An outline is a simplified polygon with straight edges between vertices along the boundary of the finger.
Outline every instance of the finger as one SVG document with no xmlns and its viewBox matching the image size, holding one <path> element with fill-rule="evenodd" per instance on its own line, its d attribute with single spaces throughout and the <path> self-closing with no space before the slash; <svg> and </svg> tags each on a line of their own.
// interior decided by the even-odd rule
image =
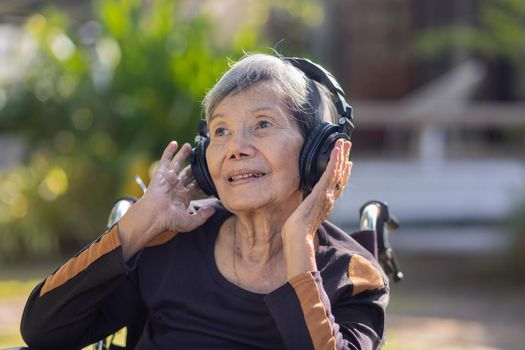
<svg viewBox="0 0 525 350">
<path fill-rule="evenodd" d="M 179 182 L 180 181 L 176 173 L 172 171 L 166 171 L 164 175 L 164 179 L 168 182 L 171 187 L 175 187 Z"/>
<path fill-rule="evenodd" d="M 340 182 L 343 169 L 344 165 L 344 143 L 342 139 L 338 139 L 340 140 L 337 140 L 335 150 L 336 150 L 335 161 L 335 165 L 333 177 L 332 181 L 333 181 L 332 185 L 336 185 Z"/>
<path fill-rule="evenodd" d="M 352 165 L 352 162 L 349 161 L 349 158 L 351 146 L 351 142 L 347 141 L 344 141 L 341 162 L 340 177 L 336 185 L 336 191 L 342 193 L 348 181 Z"/>
<path fill-rule="evenodd" d="M 335 184 L 333 188 L 335 197 L 338 197 L 342 192 L 345 184 L 344 179 L 344 173 L 346 165 L 346 154 L 345 143 L 342 139 L 340 145 L 340 150 L 338 156 L 337 168 L 335 176 L 336 177 Z"/>
<path fill-rule="evenodd" d="M 341 183 L 343 172 L 344 174 L 344 169 L 346 165 L 346 145 L 345 141 L 341 138 L 340 148 L 340 152 L 337 165 L 337 173 L 338 177 L 337 181 L 341 186 L 340 181 Z"/>
<path fill-rule="evenodd" d="M 347 184 L 351 174 L 351 171 L 353 164 L 351 161 L 346 161 L 346 163 L 344 171 L 341 179 L 340 194 L 343 192 L 346 187 Z"/>
<path fill-rule="evenodd" d="M 345 158 L 346 161 L 350 160 L 350 154 L 352 147 L 352 142 L 350 141 L 346 141 L 345 143 L 347 146 L 347 152 Z"/>
<path fill-rule="evenodd" d="M 350 154 L 352 146 L 352 143 L 349 141 L 345 141 L 345 147 L 346 145 L 345 152 L 346 150 L 344 160 L 345 164 L 344 171 L 343 179 L 346 183 L 348 181 L 349 175 L 350 172 L 353 164 L 350 160 Z"/>
<path fill-rule="evenodd" d="M 347 162 L 347 166 L 346 168 L 344 177 L 345 185 L 347 184 L 351 175 L 352 170 L 353 166 L 353 162 L 349 161 Z"/>
<path fill-rule="evenodd" d="M 337 165 L 339 161 L 340 155 L 340 142 L 341 141 L 337 140 L 335 146 L 332 150 L 327 166 L 318 183 L 313 189 L 319 188 L 323 191 L 329 190 L 332 191 L 337 183 Z"/>
<path fill-rule="evenodd" d="M 192 182 L 193 178 L 191 170 L 191 165 L 187 165 L 179 174 L 179 178 L 181 182 L 184 186 L 187 186 Z"/>
<path fill-rule="evenodd" d="M 200 191 L 200 188 L 195 180 L 188 185 L 187 186 L 187 187 L 189 194 L 193 196 L 194 195 Z"/>
<path fill-rule="evenodd" d="M 171 161 L 170 164 L 170 169 L 175 171 L 177 174 L 181 169 L 184 162 L 184 161 L 191 151 L 191 148 L 189 144 L 185 143 L 175 155 Z"/>
<path fill-rule="evenodd" d="M 162 167 L 168 167 L 172 158 L 178 147 L 178 143 L 175 141 L 171 141 L 167 146 L 163 152 L 161 159 L 159 162 L 159 166 Z"/>
</svg>

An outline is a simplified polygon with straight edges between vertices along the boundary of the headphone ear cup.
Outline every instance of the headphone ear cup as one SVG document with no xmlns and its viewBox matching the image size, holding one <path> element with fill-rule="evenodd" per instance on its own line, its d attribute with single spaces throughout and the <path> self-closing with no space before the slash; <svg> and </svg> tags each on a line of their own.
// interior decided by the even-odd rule
<svg viewBox="0 0 525 350">
<path fill-rule="evenodd" d="M 339 133 L 337 125 L 326 122 L 323 122 L 314 127 L 312 131 L 305 141 L 300 157 L 300 162 L 299 166 L 300 170 L 301 187 L 306 194 L 310 193 L 317 182 L 318 182 L 325 170 L 330 157 L 331 152 L 337 139 L 343 138 L 349 140 L 348 135 Z"/>
<path fill-rule="evenodd" d="M 191 166 L 192 173 L 198 185 L 203 192 L 209 195 L 215 195 L 218 199 L 218 194 L 212 179 L 207 165 L 206 156 L 206 150 L 209 143 L 208 138 L 202 137 L 197 141 L 194 148 L 192 149 Z"/>
</svg>

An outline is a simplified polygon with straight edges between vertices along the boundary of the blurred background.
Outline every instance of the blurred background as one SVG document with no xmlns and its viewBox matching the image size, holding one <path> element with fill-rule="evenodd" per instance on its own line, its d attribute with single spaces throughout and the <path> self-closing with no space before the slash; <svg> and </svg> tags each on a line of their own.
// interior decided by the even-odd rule
<svg viewBox="0 0 525 350">
<path fill-rule="evenodd" d="M 132 177 L 137 174 L 148 182 L 150 170 L 170 139 L 193 143 L 204 95 L 229 65 L 248 51 L 306 56 L 326 66 L 342 84 L 355 112 L 352 158 L 354 165 L 351 183 L 330 218 L 349 231 L 358 229 L 358 208 L 371 198 L 386 201 L 402 225 L 390 238 L 406 279 L 392 286 L 386 349 L 523 349 L 525 324 L 525 66 L 525 0 L 284 0 L 280 1 L 206 0 L 104 0 L 4 0 L 0 2 L 0 347 L 21 345 L 18 326 L 24 302 L 33 286 L 71 255 L 103 232 L 107 217 L 116 197 L 141 194 Z"/>
</svg>

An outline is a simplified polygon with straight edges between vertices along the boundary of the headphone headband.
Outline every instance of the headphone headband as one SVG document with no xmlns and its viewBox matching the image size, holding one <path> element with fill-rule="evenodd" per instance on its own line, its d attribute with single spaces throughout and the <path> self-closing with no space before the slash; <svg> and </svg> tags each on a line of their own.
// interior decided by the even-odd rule
<svg viewBox="0 0 525 350">
<path fill-rule="evenodd" d="M 344 91 L 331 73 L 321 66 L 306 58 L 292 57 L 283 57 L 284 60 L 303 72 L 309 79 L 316 81 L 325 86 L 335 96 L 335 103 L 334 103 L 338 113 L 338 118 L 337 123 L 339 127 L 339 132 L 344 133 L 351 134 L 355 127 L 353 121 L 353 111 L 351 106 L 346 102 Z"/>
</svg>

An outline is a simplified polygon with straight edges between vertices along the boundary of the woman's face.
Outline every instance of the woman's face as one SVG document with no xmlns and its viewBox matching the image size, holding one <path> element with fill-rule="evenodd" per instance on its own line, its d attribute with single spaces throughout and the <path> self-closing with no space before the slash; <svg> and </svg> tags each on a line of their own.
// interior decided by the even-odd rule
<svg viewBox="0 0 525 350">
<path fill-rule="evenodd" d="M 239 211 L 275 207 L 284 209 L 283 206 L 297 206 L 302 197 L 299 187 L 299 154 L 304 141 L 296 123 L 288 114 L 286 107 L 282 104 L 280 94 L 268 83 L 261 83 L 244 92 L 228 97 L 221 101 L 214 110 L 209 121 L 210 143 L 207 149 L 206 158 L 211 175 L 222 202 L 227 209 L 234 212 Z"/>
</svg>

